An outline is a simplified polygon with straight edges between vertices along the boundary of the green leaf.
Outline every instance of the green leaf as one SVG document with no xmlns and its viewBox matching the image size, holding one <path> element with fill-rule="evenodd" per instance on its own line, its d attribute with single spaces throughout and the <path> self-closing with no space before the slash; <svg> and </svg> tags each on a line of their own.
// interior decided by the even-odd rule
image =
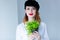
<svg viewBox="0 0 60 40">
<path fill-rule="evenodd" d="M 25 28 L 28 33 L 28 34 L 32 34 L 31 33 L 39 28 L 39 21 L 38 23 L 35 19 L 35 21 L 31 21 L 30 23 L 29 20 L 26 24 L 27 26 Z"/>
</svg>

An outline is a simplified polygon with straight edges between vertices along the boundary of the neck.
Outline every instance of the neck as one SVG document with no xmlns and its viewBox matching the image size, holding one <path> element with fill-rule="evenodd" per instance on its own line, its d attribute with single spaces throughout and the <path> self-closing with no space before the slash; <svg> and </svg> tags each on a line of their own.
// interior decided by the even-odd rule
<svg viewBox="0 0 60 40">
<path fill-rule="evenodd" d="M 33 17 L 34 18 L 28 17 L 28 21 L 32 21 L 36 19 Z"/>
</svg>

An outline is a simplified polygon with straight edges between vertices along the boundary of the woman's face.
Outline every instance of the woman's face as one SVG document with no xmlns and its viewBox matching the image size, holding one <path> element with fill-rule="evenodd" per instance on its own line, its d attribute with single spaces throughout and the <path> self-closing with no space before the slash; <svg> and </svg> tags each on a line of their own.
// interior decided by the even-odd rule
<svg viewBox="0 0 60 40">
<path fill-rule="evenodd" d="M 36 8 L 32 6 L 26 6 L 25 12 L 28 17 L 35 17 L 36 13 Z"/>
</svg>

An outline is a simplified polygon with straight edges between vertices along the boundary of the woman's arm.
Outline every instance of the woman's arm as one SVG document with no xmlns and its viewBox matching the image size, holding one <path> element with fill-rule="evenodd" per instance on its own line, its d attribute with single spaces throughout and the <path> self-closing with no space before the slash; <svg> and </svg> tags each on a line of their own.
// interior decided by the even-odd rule
<svg viewBox="0 0 60 40">
<path fill-rule="evenodd" d="M 49 40 L 48 34 L 47 31 L 46 24 L 44 23 L 42 23 L 43 27 L 42 28 L 42 34 L 43 34 L 41 38 L 41 40 Z"/>
<path fill-rule="evenodd" d="M 22 40 L 21 37 L 20 30 L 19 26 L 17 26 L 16 31 L 16 40 Z"/>
</svg>

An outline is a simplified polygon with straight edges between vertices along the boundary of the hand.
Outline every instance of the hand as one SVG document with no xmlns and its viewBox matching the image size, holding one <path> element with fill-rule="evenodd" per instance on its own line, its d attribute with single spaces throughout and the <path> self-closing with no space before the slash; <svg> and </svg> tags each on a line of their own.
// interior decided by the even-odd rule
<svg viewBox="0 0 60 40">
<path fill-rule="evenodd" d="M 34 37 L 33 33 L 29 35 L 28 38 L 29 40 L 33 40 L 34 38 Z"/>
<path fill-rule="evenodd" d="M 35 40 L 41 40 L 41 38 L 40 34 L 36 31 L 34 32 L 30 35 L 29 36 L 29 40 L 37 39 Z"/>
<path fill-rule="evenodd" d="M 36 37 L 36 40 L 41 40 L 41 38 L 40 34 L 36 31 L 34 32 L 33 33 L 35 39 Z"/>
</svg>

